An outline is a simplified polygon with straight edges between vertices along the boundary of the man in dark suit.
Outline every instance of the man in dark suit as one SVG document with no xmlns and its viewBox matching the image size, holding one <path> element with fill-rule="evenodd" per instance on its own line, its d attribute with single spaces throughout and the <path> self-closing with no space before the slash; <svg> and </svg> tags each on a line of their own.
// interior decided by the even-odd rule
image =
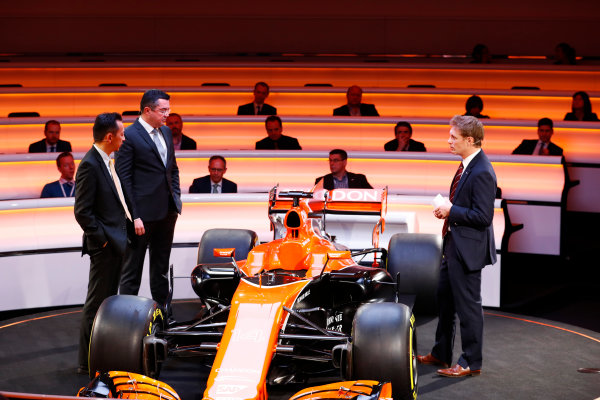
<svg viewBox="0 0 600 400">
<path fill-rule="evenodd" d="M 365 176 L 362 174 L 355 174 L 347 171 L 346 169 L 348 156 L 345 150 L 339 149 L 330 150 L 329 157 L 329 164 L 331 173 L 320 177 L 315 180 L 315 185 L 320 183 L 322 181 L 323 188 L 327 190 L 351 188 L 357 188 L 372 189 L 372 187 Z"/>
<path fill-rule="evenodd" d="M 347 104 L 333 110 L 333 116 L 379 116 L 378 112 L 373 104 L 368 104 L 362 103 L 362 88 L 356 85 L 354 85 L 348 88 L 346 96 L 347 98 Z"/>
<path fill-rule="evenodd" d="M 416 141 L 412 139 L 412 127 L 409 122 L 403 121 L 399 121 L 396 125 L 394 129 L 395 135 L 395 139 L 388 142 L 384 145 L 384 151 L 406 151 L 425 152 L 426 150 L 425 145 L 421 142 Z"/>
<path fill-rule="evenodd" d="M 219 155 L 213 155 L 209 160 L 208 169 L 210 174 L 203 177 L 194 179 L 193 183 L 189 189 L 189 193 L 237 193 L 237 184 L 224 178 L 223 175 L 227 170 L 225 158 Z"/>
<path fill-rule="evenodd" d="M 454 116 L 450 122 L 451 127 L 449 141 L 451 152 L 460 156 L 462 160 L 451 185 L 449 198 L 434 209 L 434 216 L 444 221 L 443 234 L 443 252 L 438 290 L 439 317 L 434 346 L 430 354 L 416 357 L 420 363 L 440 365 L 446 367 L 437 371 L 439 375 L 450 377 L 461 377 L 480 374 L 482 365 L 483 319 L 481 292 L 481 271 L 485 266 L 496 262 L 496 252 L 492 222 L 493 218 L 496 189 L 496 176 L 490 161 L 481 149 L 484 133 L 483 124 L 474 116 Z M 462 353 L 455 365 L 451 369 L 455 329 L 456 314 L 460 321 Z"/>
<path fill-rule="evenodd" d="M 255 143 L 255 150 L 302 150 L 302 149 L 297 139 L 289 136 L 282 135 L 282 121 L 277 115 L 271 115 L 265 119 L 265 126 L 268 136 Z"/>
<path fill-rule="evenodd" d="M 546 155 L 563 156 L 563 149 L 550 141 L 553 134 L 553 121 L 548 118 L 543 118 L 538 121 L 538 140 L 523 140 L 519 146 L 513 150 L 512 154 L 531 155 Z"/>
<path fill-rule="evenodd" d="M 183 134 L 182 131 L 183 124 L 182 119 L 180 115 L 176 113 L 170 113 L 166 120 L 166 124 L 171 130 L 173 140 L 174 150 L 196 150 L 197 146 L 196 142 L 191 138 Z"/>
<path fill-rule="evenodd" d="M 165 308 L 169 292 L 169 281 L 168 277 L 169 261 L 176 221 L 182 206 L 180 195 L 179 172 L 175 156 L 170 128 L 163 126 L 170 111 L 170 95 L 160 90 L 153 89 L 145 92 L 140 103 L 141 115 L 134 123 L 125 129 L 126 140 L 121 148 L 116 154 L 116 166 L 124 188 L 131 202 L 131 212 L 137 237 L 128 247 L 124 262 L 119 293 L 137 295 L 140 287 L 146 250 L 149 246 L 150 254 L 150 286 L 153 299 L 160 305 Z"/>
<path fill-rule="evenodd" d="M 60 139 L 61 126 L 59 122 L 55 120 L 50 120 L 46 122 L 44 131 L 45 139 L 30 144 L 28 151 L 30 153 L 59 152 L 71 152 L 72 150 L 70 142 L 61 140 Z"/>
<path fill-rule="evenodd" d="M 123 193 L 118 177 L 109 157 L 111 153 L 119 149 L 124 140 L 124 131 L 121 116 L 117 113 L 105 113 L 97 116 L 93 128 L 94 144 L 82 159 L 76 175 L 77 181 L 74 210 L 75 218 L 83 230 L 82 255 L 90 254 L 90 269 L 87 295 L 82 313 L 79 346 L 79 373 L 88 373 L 88 350 L 92 324 L 97 311 L 103 300 L 118 292 L 122 260 L 127 246 L 127 218 L 131 218 L 128 205 Z"/>
<path fill-rule="evenodd" d="M 59 180 L 49 183 L 44 186 L 41 194 L 41 198 L 64 197 L 73 197 L 75 194 L 75 186 L 76 186 L 74 178 L 75 170 L 75 165 L 73 157 L 70 152 L 61 152 L 56 160 L 57 168 L 61 175 Z"/>
<path fill-rule="evenodd" d="M 264 103 L 269 94 L 269 87 L 267 83 L 263 82 L 259 82 L 255 84 L 253 93 L 254 95 L 254 101 L 251 103 L 245 104 L 238 107 L 237 115 L 277 115 L 277 109 L 269 104 Z"/>
</svg>

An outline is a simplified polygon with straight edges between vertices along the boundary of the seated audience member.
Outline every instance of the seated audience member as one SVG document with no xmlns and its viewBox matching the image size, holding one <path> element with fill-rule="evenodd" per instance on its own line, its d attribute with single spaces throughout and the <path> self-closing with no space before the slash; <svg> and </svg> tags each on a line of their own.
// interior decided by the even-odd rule
<svg viewBox="0 0 600 400">
<path fill-rule="evenodd" d="M 267 83 L 263 82 L 259 82 L 255 84 L 253 93 L 254 95 L 254 99 L 252 103 L 245 104 L 238 107 L 237 115 L 277 115 L 277 109 L 269 104 L 264 103 L 269 94 L 269 87 Z"/>
<path fill-rule="evenodd" d="M 475 45 L 472 51 L 472 59 L 471 63 L 491 63 L 491 57 L 489 49 L 485 44 L 479 44 Z"/>
<path fill-rule="evenodd" d="M 597 114 L 592 112 L 592 107 L 591 102 L 589 96 L 586 92 L 582 91 L 578 91 L 573 95 L 572 100 L 572 112 L 566 114 L 564 118 L 565 121 L 599 121 Z"/>
<path fill-rule="evenodd" d="M 481 112 L 483 109 L 483 102 L 480 96 L 474 95 L 467 99 L 465 106 L 466 112 L 463 116 L 473 116 L 480 119 L 486 119 L 491 117 L 486 115 L 482 115 Z"/>
<path fill-rule="evenodd" d="M 333 116 L 379 116 L 377 111 L 375 105 L 362 103 L 362 89 L 358 86 L 354 85 L 349 87 L 346 94 L 347 100 L 347 104 L 333 110 Z"/>
<path fill-rule="evenodd" d="M 197 146 L 195 140 L 187 136 L 182 133 L 182 128 L 183 124 L 182 119 L 180 115 L 176 113 L 170 113 L 166 120 L 166 125 L 171 129 L 174 147 L 175 150 L 196 150 Z"/>
<path fill-rule="evenodd" d="M 559 65 L 576 65 L 576 52 L 574 48 L 567 43 L 563 42 L 556 45 L 555 50 L 555 59 L 554 64 Z"/>
<path fill-rule="evenodd" d="M 272 115 L 265 119 L 265 125 L 268 136 L 261 140 L 255 143 L 255 150 L 300 150 L 302 149 L 297 139 L 289 136 L 282 135 L 282 121 L 278 116 Z"/>
<path fill-rule="evenodd" d="M 46 184 L 41 193 L 41 198 L 64 197 L 74 197 L 75 193 L 75 182 L 73 178 L 75 173 L 75 165 L 73 155 L 69 152 L 61 152 L 56 159 L 57 168 L 61 175 L 59 180 Z"/>
<path fill-rule="evenodd" d="M 315 180 L 315 184 L 322 183 L 324 189 L 328 190 L 350 188 L 355 188 L 372 189 L 365 175 L 352 173 L 346 170 L 347 160 L 347 152 L 341 149 L 334 149 L 329 152 L 329 164 L 331 173 L 320 177 Z"/>
<path fill-rule="evenodd" d="M 531 140 L 523 140 L 519 146 L 511 154 L 532 155 L 552 155 L 561 156 L 563 153 L 563 149 L 550 141 L 553 134 L 553 121 L 548 118 L 543 118 L 538 121 L 538 140 L 533 139 Z"/>
<path fill-rule="evenodd" d="M 385 151 L 408 151 L 425 152 L 426 148 L 424 144 L 415 140 L 411 139 L 412 135 L 412 127 L 409 122 L 403 121 L 399 121 L 396 125 L 394 129 L 395 133 L 395 139 L 385 143 L 384 147 Z"/>
<path fill-rule="evenodd" d="M 30 144 L 28 152 L 31 153 L 58 152 L 71 152 L 72 150 L 70 142 L 61 140 L 60 139 L 61 126 L 59 122 L 55 120 L 51 120 L 46 122 L 44 131 L 45 139 Z"/>
<path fill-rule="evenodd" d="M 219 155 L 213 155 L 209 160 L 208 167 L 209 175 L 195 179 L 189 189 L 189 193 L 237 193 L 237 184 L 227 179 L 223 178 L 223 176 L 227 170 L 225 158 Z"/>
</svg>

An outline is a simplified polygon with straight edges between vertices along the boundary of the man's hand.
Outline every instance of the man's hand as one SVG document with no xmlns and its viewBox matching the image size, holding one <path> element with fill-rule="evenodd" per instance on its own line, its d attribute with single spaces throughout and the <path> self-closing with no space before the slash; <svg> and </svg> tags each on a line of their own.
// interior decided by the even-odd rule
<svg viewBox="0 0 600 400">
<path fill-rule="evenodd" d="M 433 213 L 436 218 L 441 219 L 446 219 L 449 215 L 452 204 L 448 199 L 445 199 L 444 203 L 439 206 L 433 210 Z"/>
<path fill-rule="evenodd" d="M 134 221 L 134 226 L 136 235 L 141 236 L 145 234 L 145 230 L 144 225 L 141 219 L 142 218 L 136 218 Z"/>
</svg>

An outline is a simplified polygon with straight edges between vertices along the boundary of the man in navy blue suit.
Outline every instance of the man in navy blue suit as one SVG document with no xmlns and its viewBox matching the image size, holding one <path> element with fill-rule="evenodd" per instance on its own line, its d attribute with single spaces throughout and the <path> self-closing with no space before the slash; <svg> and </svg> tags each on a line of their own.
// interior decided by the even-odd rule
<svg viewBox="0 0 600 400">
<path fill-rule="evenodd" d="M 210 157 L 208 167 L 209 175 L 199 178 L 194 179 L 193 183 L 189 189 L 189 193 L 237 193 L 237 184 L 223 177 L 223 176 L 227 170 L 225 158 L 219 155 L 214 155 Z"/>
<path fill-rule="evenodd" d="M 182 207 L 180 196 L 179 172 L 175 157 L 172 137 L 170 129 L 164 125 L 170 111 L 170 95 L 160 90 L 153 89 L 144 93 L 140 105 L 141 115 L 134 123 L 125 129 L 125 141 L 116 155 L 116 167 L 124 189 L 130 200 L 136 238 L 129 244 L 125 257 L 119 291 L 123 294 L 137 295 L 140 287 L 146 251 L 149 247 L 150 259 L 150 286 L 152 297 L 159 305 L 165 307 L 169 292 L 169 281 L 168 277 L 169 261 L 176 221 Z"/>
<path fill-rule="evenodd" d="M 76 184 L 74 179 L 75 169 L 75 165 L 73 157 L 70 152 L 61 152 L 56 160 L 57 168 L 61 175 L 59 180 L 46 184 L 41 193 L 41 198 L 64 197 L 75 197 L 75 188 Z"/>
<path fill-rule="evenodd" d="M 448 142 L 452 153 L 460 156 L 462 161 L 452 182 L 449 199 L 434 209 L 435 217 L 444 220 L 443 235 L 443 252 L 438 291 L 439 317 L 434 346 L 430 354 L 416 357 L 420 363 L 438 365 L 446 367 L 437 371 L 439 375 L 450 377 L 461 377 L 480 374 L 482 365 L 483 325 L 483 316 L 481 294 L 481 270 L 487 265 L 495 263 L 496 255 L 494 236 L 492 224 L 497 183 L 495 173 L 489 160 L 481 148 L 484 133 L 483 124 L 474 116 L 454 116 L 450 122 L 451 128 Z M 456 319 L 457 314 L 460 321 L 462 353 L 455 365 L 451 368 Z"/>
</svg>

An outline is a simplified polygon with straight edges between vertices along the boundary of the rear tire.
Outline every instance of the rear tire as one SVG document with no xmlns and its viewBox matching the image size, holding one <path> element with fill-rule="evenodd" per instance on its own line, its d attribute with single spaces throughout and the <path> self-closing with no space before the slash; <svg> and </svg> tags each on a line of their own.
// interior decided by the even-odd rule
<svg viewBox="0 0 600 400">
<path fill-rule="evenodd" d="M 430 234 L 398 233 L 392 236 L 389 243 L 387 265 L 388 271 L 395 281 L 398 273 L 400 277 L 399 288 L 400 293 L 416 294 L 416 300 L 413 311 L 418 315 L 423 314 L 437 314 L 437 292 L 441 259 L 441 235 Z"/>
<path fill-rule="evenodd" d="M 162 312 L 155 301 L 141 297 L 129 295 L 116 295 L 108 298 L 102 303 L 96 315 L 92 329 L 90 341 L 89 357 L 91 378 L 95 375 L 96 371 L 105 372 L 116 370 L 131 372 L 157 377 L 159 370 L 152 374 L 144 370 L 144 365 L 142 357 L 143 349 L 143 338 L 164 328 L 164 317 Z"/>
<path fill-rule="evenodd" d="M 392 303 L 375 303 L 361 306 L 357 311 L 353 321 L 351 350 L 349 356 L 350 378 L 354 380 L 359 379 L 370 379 L 392 383 L 393 400 L 416 399 L 417 395 L 416 341 L 414 322 L 410 308 L 404 304 Z"/>
<path fill-rule="evenodd" d="M 235 248 L 235 260 L 242 260 L 246 259 L 249 252 L 255 245 L 259 239 L 254 231 L 241 229 L 211 229 L 204 232 L 198 247 L 198 252 L 197 263 L 220 263 L 224 262 L 223 258 L 214 257 L 213 248 Z"/>
</svg>

